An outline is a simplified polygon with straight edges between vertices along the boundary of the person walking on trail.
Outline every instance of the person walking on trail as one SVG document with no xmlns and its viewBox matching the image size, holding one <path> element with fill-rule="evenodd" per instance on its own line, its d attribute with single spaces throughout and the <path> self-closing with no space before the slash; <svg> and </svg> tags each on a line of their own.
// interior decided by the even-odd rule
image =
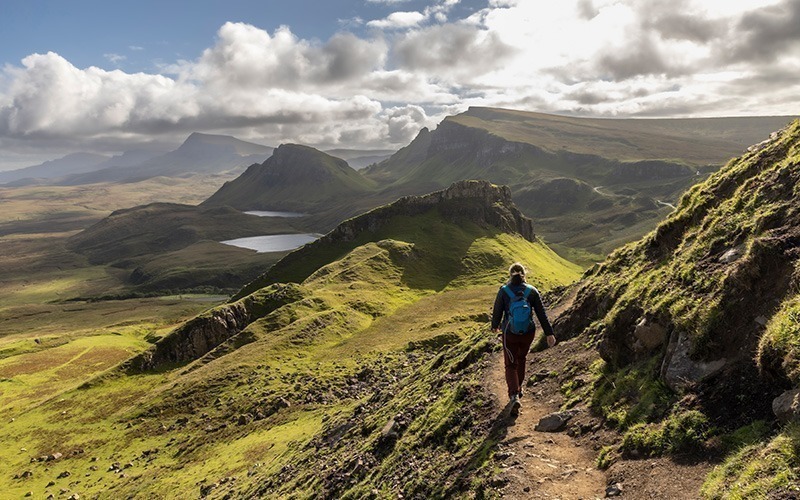
<svg viewBox="0 0 800 500">
<path fill-rule="evenodd" d="M 525 278 L 526 271 L 521 263 L 513 263 L 509 270 L 509 281 L 498 290 L 494 304 L 491 325 L 492 331 L 501 334 L 504 351 L 505 374 L 511 406 L 511 414 L 515 416 L 519 413 L 521 405 L 520 399 L 523 394 L 522 387 L 526 366 L 526 358 L 535 336 L 535 325 L 532 317 L 534 311 L 546 335 L 548 347 L 556 345 L 556 339 L 537 288 L 526 283 Z"/>
</svg>

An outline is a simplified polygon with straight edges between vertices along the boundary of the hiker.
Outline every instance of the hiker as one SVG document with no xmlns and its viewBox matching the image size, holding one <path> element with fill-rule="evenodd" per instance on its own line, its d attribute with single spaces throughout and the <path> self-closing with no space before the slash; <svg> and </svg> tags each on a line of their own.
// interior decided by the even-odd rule
<svg viewBox="0 0 800 500">
<path fill-rule="evenodd" d="M 548 347 L 556 345 L 556 338 L 537 289 L 525 282 L 526 271 L 521 263 L 513 263 L 509 269 L 509 281 L 499 289 L 494 304 L 491 325 L 493 332 L 501 334 L 504 350 L 505 375 L 511 406 L 511 415 L 517 415 L 521 406 L 520 399 L 523 395 L 522 384 L 525 375 L 526 357 L 535 336 L 535 326 L 532 316 L 533 310 L 546 335 Z"/>
</svg>

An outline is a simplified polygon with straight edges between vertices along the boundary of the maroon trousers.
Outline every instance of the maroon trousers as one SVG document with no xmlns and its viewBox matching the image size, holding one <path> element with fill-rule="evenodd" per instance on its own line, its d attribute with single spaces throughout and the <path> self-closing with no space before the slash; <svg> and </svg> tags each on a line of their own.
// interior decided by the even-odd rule
<svg viewBox="0 0 800 500">
<path fill-rule="evenodd" d="M 535 335 L 532 333 L 519 335 L 508 333 L 503 333 L 505 376 L 507 384 L 509 397 L 512 397 L 520 392 L 526 369 L 526 357 L 529 351 Z"/>
</svg>

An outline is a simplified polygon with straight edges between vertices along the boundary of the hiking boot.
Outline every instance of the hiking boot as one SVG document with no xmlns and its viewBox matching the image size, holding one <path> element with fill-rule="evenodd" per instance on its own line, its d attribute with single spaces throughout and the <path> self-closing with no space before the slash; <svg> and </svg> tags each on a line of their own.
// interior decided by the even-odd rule
<svg viewBox="0 0 800 500">
<path fill-rule="evenodd" d="M 523 389 L 520 389 L 518 393 L 519 400 L 520 399 L 522 399 L 524 394 Z"/>
<path fill-rule="evenodd" d="M 517 416 L 519 413 L 521 407 L 521 403 L 518 394 L 511 397 L 510 405 L 511 405 L 510 411 L 510 415 L 513 416 Z"/>
</svg>

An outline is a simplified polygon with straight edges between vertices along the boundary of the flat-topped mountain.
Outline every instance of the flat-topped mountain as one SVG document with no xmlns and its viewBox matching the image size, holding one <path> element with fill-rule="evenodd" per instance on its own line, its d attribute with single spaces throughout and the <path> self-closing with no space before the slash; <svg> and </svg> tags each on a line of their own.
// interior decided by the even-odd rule
<svg viewBox="0 0 800 500">
<path fill-rule="evenodd" d="M 349 197 L 363 195 L 374 189 L 374 183 L 364 178 L 343 160 L 310 147 L 294 144 L 283 144 L 277 148 L 267 160 L 260 164 L 251 165 L 245 172 L 236 179 L 225 183 L 217 192 L 204 202 L 204 205 L 226 205 L 243 210 L 286 210 L 304 212 L 311 212 L 337 205 L 349 203 Z"/>
</svg>

